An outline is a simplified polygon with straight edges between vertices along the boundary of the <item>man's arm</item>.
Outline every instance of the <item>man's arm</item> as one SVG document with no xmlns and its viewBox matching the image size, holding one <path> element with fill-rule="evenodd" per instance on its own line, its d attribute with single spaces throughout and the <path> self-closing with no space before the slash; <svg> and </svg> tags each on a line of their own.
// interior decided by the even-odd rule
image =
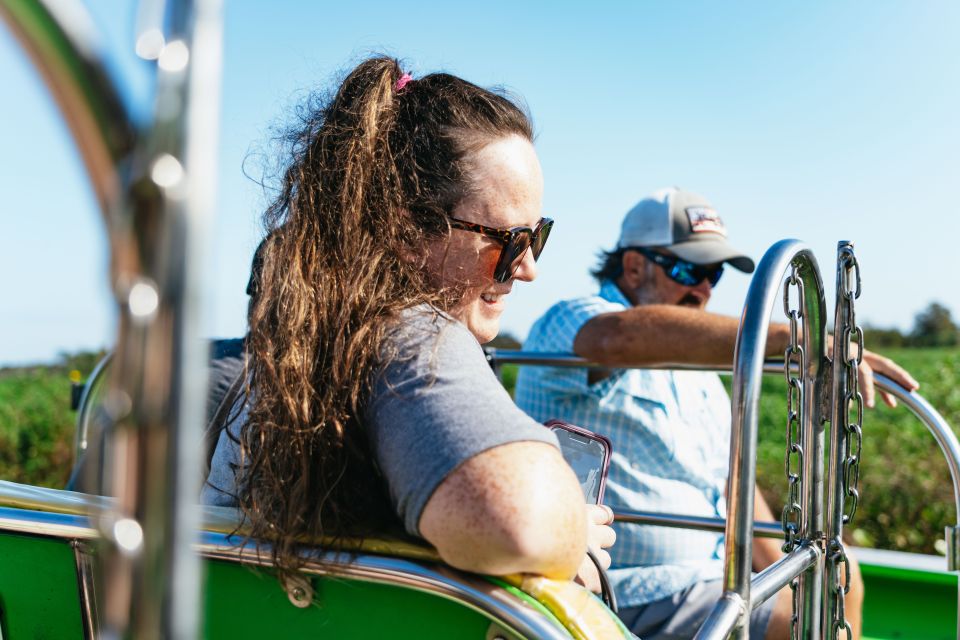
<svg viewBox="0 0 960 640">
<path fill-rule="evenodd" d="M 739 323 L 738 319 L 696 309 L 672 305 L 642 305 L 616 312 L 601 314 L 590 319 L 580 329 L 574 341 L 573 350 L 578 356 L 612 367 L 639 366 L 669 364 L 731 365 Z M 858 379 L 866 406 L 873 407 L 875 398 L 874 373 L 883 374 L 907 389 L 914 390 L 919 386 L 909 373 L 891 360 L 865 349 Z M 773 322 L 769 328 L 765 352 L 768 357 L 782 357 L 789 343 L 789 326 Z M 883 400 L 890 406 L 897 405 L 893 397 L 882 392 Z"/>
<path fill-rule="evenodd" d="M 619 311 L 597 315 L 586 322 L 578 332 L 573 347 L 577 355 L 611 366 L 636 366 L 675 363 L 691 363 L 707 365 L 731 365 L 739 321 L 735 318 L 677 305 L 643 305 Z M 770 326 L 767 348 L 767 356 L 782 355 L 789 341 L 789 329 L 784 325 L 774 324 Z"/>
<path fill-rule="evenodd" d="M 489 449 L 467 460 L 442 481 L 424 507 L 419 524 L 420 534 L 435 546 L 445 562 L 460 569 L 487 574 L 534 573 L 557 579 L 570 579 L 575 575 L 586 553 L 588 526 L 583 493 L 574 474 L 555 447 L 540 442 L 514 442 Z"/>
</svg>

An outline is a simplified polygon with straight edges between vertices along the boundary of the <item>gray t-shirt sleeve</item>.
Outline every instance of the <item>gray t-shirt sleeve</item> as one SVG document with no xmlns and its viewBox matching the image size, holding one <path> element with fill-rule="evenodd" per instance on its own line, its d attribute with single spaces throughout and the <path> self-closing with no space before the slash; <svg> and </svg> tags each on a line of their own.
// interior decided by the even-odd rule
<svg viewBox="0 0 960 640">
<path fill-rule="evenodd" d="M 419 536 L 418 525 L 423 508 L 439 484 L 463 462 L 493 447 L 517 441 L 538 441 L 558 446 L 556 438 L 551 431 L 535 421 L 518 408 L 493 373 L 478 342 L 464 325 L 434 312 L 420 309 L 404 313 L 403 324 L 392 333 L 400 355 L 383 370 L 376 382 L 369 403 L 365 422 L 374 455 L 388 486 L 391 499 L 408 532 Z"/>
<path fill-rule="evenodd" d="M 200 504 L 219 506 L 237 506 L 235 470 L 240 460 L 240 450 L 239 439 L 241 426 L 246 424 L 248 417 L 245 403 L 238 417 L 226 428 L 221 431 L 212 461 L 208 476 L 201 490 Z"/>
</svg>

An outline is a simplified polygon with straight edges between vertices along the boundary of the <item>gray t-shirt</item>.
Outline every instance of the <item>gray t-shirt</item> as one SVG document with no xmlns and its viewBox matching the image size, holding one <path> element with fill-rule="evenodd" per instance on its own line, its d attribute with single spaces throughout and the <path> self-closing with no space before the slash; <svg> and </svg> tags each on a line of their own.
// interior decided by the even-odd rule
<svg viewBox="0 0 960 640">
<path fill-rule="evenodd" d="M 379 376 L 370 397 L 364 423 L 377 464 L 386 480 L 392 503 L 409 533 L 419 535 L 418 523 L 424 506 L 443 479 L 466 460 L 496 446 L 516 441 L 539 441 L 558 446 L 554 434 L 518 409 L 493 373 L 478 342 L 464 325 L 429 308 L 420 307 L 404 312 L 402 321 L 391 334 L 388 349 L 395 351 L 396 357 Z M 222 432 L 201 497 L 202 503 L 227 506 L 235 505 L 235 485 L 233 469 L 239 461 L 239 446 L 236 441 L 246 417 L 246 411 L 228 429 Z"/>
</svg>

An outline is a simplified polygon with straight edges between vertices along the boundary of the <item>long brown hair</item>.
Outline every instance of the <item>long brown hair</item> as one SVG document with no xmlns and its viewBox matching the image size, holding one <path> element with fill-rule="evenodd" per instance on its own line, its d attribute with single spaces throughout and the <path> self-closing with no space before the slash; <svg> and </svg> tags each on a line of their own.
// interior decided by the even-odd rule
<svg viewBox="0 0 960 640">
<path fill-rule="evenodd" d="M 250 309 L 250 370 L 249 419 L 241 434 L 241 463 L 238 469 L 238 501 L 253 538 L 270 541 L 275 564 L 283 573 L 298 568 L 298 539 L 325 537 L 335 545 L 342 535 L 368 534 L 397 520 L 372 459 L 362 427 L 364 407 L 377 371 L 390 356 L 385 337 L 402 309 L 425 303 L 442 307 L 443 301 L 415 259 L 427 238 L 450 232 L 446 217 L 471 188 L 465 165 L 470 153 L 499 138 L 515 134 L 532 141 L 532 128 L 526 115 L 512 100 L 445 73 L 432 74 L 397 87 L 403 72 L 395 59 L 379 57 L 364 61 L 347 75 L 333 95 L 301 110 L 298 126 L 289 133 L 290 151 L 278 195 L 264 214 L 269 239 L 264 248 L 256 298 Z"/>
</svg>

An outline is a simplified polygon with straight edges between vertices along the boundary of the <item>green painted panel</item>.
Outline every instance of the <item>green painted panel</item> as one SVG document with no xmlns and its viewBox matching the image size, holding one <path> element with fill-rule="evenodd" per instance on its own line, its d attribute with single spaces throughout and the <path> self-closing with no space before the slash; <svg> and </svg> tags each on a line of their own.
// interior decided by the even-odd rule
<svg viewBox="0 0 960 640">
<path fill-rule="evenodd" d="M 957 575 L 897 569 L 862 564 L 861 568 L 865 584 L 864 623 L 863 635 L 865 639 L 873 638 L 878 639 L 955 640 L 957 624 Z"/>
<path fill-rule="evenodd" d="M 423 640 L 458 638 L 482 640 L 490 623 L 486 617 L 452 601 L 406 589 L 339 578 L 318 577 L 313 579 L 316 596 L 314 605 L 302 610 L 292 605 L 276 579 L 265 573 L 229 562 L 207 561 L 207 587 L 205 591 L 204 637 L 237 639 L 273 637 L 308 637 L 364 639 Z"/>
<path fill-rule="evenodd" d="M 0 616 L 3 640 L 34 640 L 83 638 L 83 633 L 74 552 L 67 541 L 3 533 L 0 536 Z"/>
</svg>

